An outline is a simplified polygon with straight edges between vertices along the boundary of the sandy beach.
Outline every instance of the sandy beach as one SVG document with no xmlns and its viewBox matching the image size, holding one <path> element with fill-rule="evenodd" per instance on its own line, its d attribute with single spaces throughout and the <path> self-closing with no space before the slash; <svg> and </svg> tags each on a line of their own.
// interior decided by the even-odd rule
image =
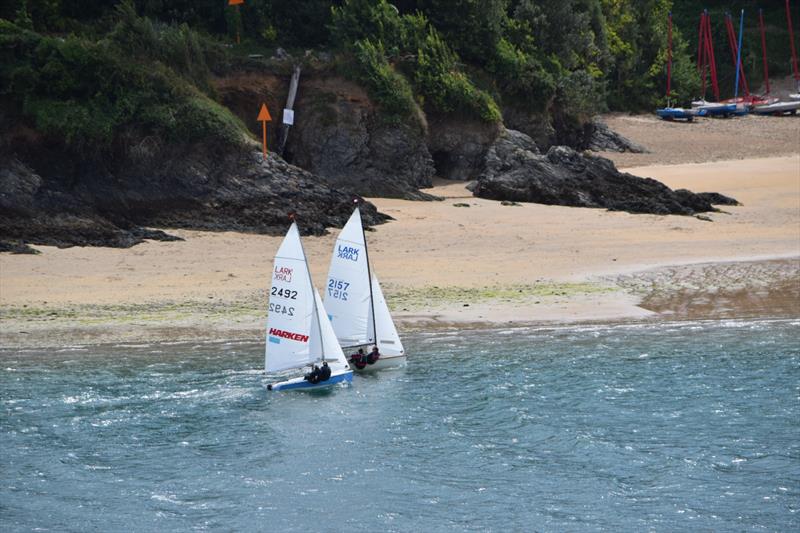
<svg viewBox="0 0 800 533">
<path fill-rule="evenodd" d="M 800 316 L 800 118 L 776 119 L 787 139 L 755 154 L 749 140 L 768 122 L 708 121 L 720 137 L 740 123 L 749 131 L 736 142 L 750 158 L 732 160 L 729 152 L 705 154 L 710 162 L 674 165 L 669 144 L 686 135 L 686 125 L 671 130 L 657 143 L 614 123 L 626 117 L 610 117 L 609 125 L 654 151 L 649 154 L 607 154 L 633 174 L 655 178 L 674 188 L 719 192 L 737 198 L 743 205 L 708 214 L 708 221 L 697 217 L 638 215 L 600 210 L 526 204 L 515 207 L 472 197 L 463 183 L 441 182 L 429 192 L 445 199 L 437 203 L 372 198 L 379 209 L 395 219 L 368 232 L 370 256 L 401 330 L 481 326 L 503 326 L 547 322 L 642 320 L 753 316 Z M 41 255 L 0 255 L 0 344 L 7 347 L 46 346 L 81 343 L 261 337 L 266 314 L 266 286 L 273 256 L 282 238 L 259 235 L 171 230 L 182 242 L 148 242 L 129 249 L 37 247 Z M 337 228 L 325 236 L 303 239 L 316 284 L 323 285 Z"/>
</svg>

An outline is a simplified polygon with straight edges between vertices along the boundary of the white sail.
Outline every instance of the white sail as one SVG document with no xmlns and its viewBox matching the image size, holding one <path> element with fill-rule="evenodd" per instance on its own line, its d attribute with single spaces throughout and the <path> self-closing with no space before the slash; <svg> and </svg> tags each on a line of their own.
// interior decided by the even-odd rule
<svg viewBox="0 0 800 533">
<path fill-rule="evenodd" d="M 275 372 L 304 366 L 313 361 L 314 355 L 311 351 L 311 340 L 315 302 L 307 264 L 296 223 L 292 223 L 275 257 L 272 273 L 272 282 L 270 290 L 266 337 L 265 368 L 267 372 Z"/>
<path fill-rule="evenodd" d="M 370 289 L 366 247 L 361 221 L 360 210 L 356 208 L 336 240 L 327 281 L 324 304 L 337 338 L 342 346 L 352 346 L 374 343 L 370 311 Z"/>
<path fill-rule="evenodd" d="M 373 273 L 372 280 L 372 289 L 375 306 L 375 322 L 378 333 L 377 338 L 377 344 L 381 354 L 388 357 L 395 356 L 404 355 L 404 349 L 391 316 L 379 283 L 377 278 Z"/>
<path fill-rule="evenodd" d="M 329 362 L 332 372 L 336 371 L 343 368 L 350 368 L 330 322 L 327 317 L 326 310 L 318 292 L 314 290 L 317 307 L 317 320 L 320 326 L 320 352 L 313 352 L 321 354 L 321 358 Z"/>
</svg>

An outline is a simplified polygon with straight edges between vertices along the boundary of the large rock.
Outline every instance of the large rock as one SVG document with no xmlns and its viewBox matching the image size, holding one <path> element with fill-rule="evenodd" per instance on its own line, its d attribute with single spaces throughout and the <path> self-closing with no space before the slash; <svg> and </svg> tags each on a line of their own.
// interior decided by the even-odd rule
<svg viewBox="0 0 800 533">
<path fill-rule="evenodd" d="M 475 196 L 491 199 L 581 207 L 599 207 L 635 213 L 672 214 L 688 215 L 715 209 L 705 198 L 686 190 L 673 191 L 663 184 L 650 178 L 642 178 L 618 171 L 610 160 L 599 157 L 583 155 L 570 148 L 562 146 L 551 147 L 545 155 L 539 154 L 532 139 L 525 134 L 507 130 L 501 134 L 487 153 L 484 170 L 471 188 Z"/>
<path fill-rule="evenodd" d="M 521 107 L 517 105 L 510 104 L 503 107 L 503 117 L 505 126 L 509 129 L 519 131 L 530 137 L 540 150 L 546 150 L 553 145 L 556 134 L 550 114 L 544 111 L 540 112 L 531 111 L 528 107 Z"/>
<path fill-rule="evenodd" d="M 254 144 L 238 149 L 222 149 L 209 146 L 190 145 L 161 147 L 156 143 L 144 150 L 140 142 L 135 149 L 100 159 L 70 157 L 65 151 L 35 146 L 19 146 L 28 150 L 0 155 L 0 241 L 16 245 L 22 243 L 62 246 L 82 245 L 128 247 L 148 239 L 168 240 L 176 238 L 148 227 L 243 231 L 281 235 L 289 225 L 289 214 L 293 212 L 303 233 L 323 234 L 327 227 L 344 225 L 352 210 L 354 196 L 331 188 L 324 180 L 271 155 L 265 162 Z M 366 223 L 373 224 L 386 220 L 367 202 L 363 207 Z"/>
<path fill-rule="evenodd" d="M 591 132 L 587 144 L 584 148 L 591 151 L 600 152 L 608 151 L 615 152 L 646 153 L 649 151 L 644 147 L 611 130 L 601 119 L 595 117 L 591 124 Z"/>
</svg>

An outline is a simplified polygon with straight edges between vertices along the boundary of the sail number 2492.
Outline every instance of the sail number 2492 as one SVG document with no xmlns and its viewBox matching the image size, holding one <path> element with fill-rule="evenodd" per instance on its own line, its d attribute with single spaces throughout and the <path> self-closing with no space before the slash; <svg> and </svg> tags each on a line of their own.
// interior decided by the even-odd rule
<svg viewBox="0 0 800 533">
<path fill-rule="evenodd" d="M 289 299 L 296 299 L 297 297 L 298 291 L 294 290 L 285 289 L 272 286 L 271 291 L 271 295 Z"/>
<path fill-rule="evenodd" d="M 347 290 L 350 284 L 344 281 L 331 278 L 328 281 L 328 295 L 334 298 L 344 301 L 348 301 L 348 295 Z"/>
</svg>

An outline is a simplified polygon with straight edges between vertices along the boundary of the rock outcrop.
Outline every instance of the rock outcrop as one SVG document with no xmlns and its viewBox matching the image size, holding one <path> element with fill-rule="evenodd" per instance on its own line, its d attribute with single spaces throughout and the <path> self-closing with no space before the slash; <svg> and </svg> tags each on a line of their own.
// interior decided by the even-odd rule
<svg viewBox="0 0 800 533">
<path fill-rule="evenodd" d="M 323 178 L 331 187 L 365 196 L 391 197 L 422 200 L 433 198 L 418 189 L 431 186 L 434 173 L 433 160 L 427 146 L 424 118 L 409 119 L 405 122 L 386 121 L 362 87 L 343 78 L 307 71 L 302 72 L 295 108 L 295 119 L 288 136 L 284 156 L 291 163 Z M 270 109 L 279 110 L 285 101 L 289 78 L 266 72 L 243 72 L 217 81 L 216 88 L 224 104 L 242 119 L 254 133 L 260 135 L 261 125 L 255 119 L 253 102 L 266 101 Z M 276 111 L 270 143 L 274 147 L 281 118 Z"/>
<path fill-rule="evenodd" d="M 502 129 L 502 125 L 454 117 L 437 116 L 433 117 L 428 116 L 429 124 L 428 146 L 433 157 L 437 176 L 447 179 L 456 180 L 470 180 L 475 179 L 483 167 L 487 152 L 492 145 Z"/>
<path fill-rule="evenodd" d="M 606 151 L 615 152 L 644 153 L 649 152 L 646 148 L 613 131 L 599 118 L 595 118 L 591 124 L 591 133 L 589 136 L 587 145 L 585 149 L 597 152 L 602 152 Z"/>
<path fill-rule="evenodd" d="M 288 214 L 293 211 L 303 233 L 323 234 L 326 227 L 344 225 L 352 210 L 354 196 L 332 189 L 325 181 L 274 156 L 264 161 L 254 145 L 234 151 L 195 145 L 164 148 L 155 145 L 148 149 L 133 150 L 100 160 L 70 158 L 60 151 L 38 150 L 35 157 L 30 153 L 0 154 L 0 241 L 5 241 L 5 247 L 22 251 L 21 243 L 61 246 L 79 245 L 128 247 L 147 239 L 168 240 L 176 238 L 148 227 L 243 231 L 282 235 L 288 226 Z M 367 202 L 362 209 L 367 223 L 374 224 L 388 219 Z"/>
<path fill-rule="evenodd" d="M 489 199 L 580 207 L 598 207 L 634 213 L 673 214 L 687 215 L 714 210 L 707 198 L 683 189 L 674 191 L 654 179 L 638 177 L 618 171 L 610 160 L 600 157 L 584 155 L 564 146 L 551 147 L 544 156 L 539 153 L 533 140 L 523 133 L 505 130 L 487 153 L 483 171 L 471 188 L 475 196 Z"/>
</svg>

